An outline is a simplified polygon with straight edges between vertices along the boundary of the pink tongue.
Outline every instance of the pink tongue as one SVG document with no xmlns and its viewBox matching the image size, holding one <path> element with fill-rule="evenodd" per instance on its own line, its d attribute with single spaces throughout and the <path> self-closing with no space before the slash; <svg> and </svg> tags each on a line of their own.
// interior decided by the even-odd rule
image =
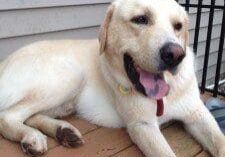
<svg viewBox="0 0 225 157">
<path fill-rule="evenodd" d="M 138 67 L 136 68 L 140 75 L 140 76 L 139 80 L 142 85 L 145 89 L 145 91 L 148 97 L 151 98 L 158 100 L 161 99 L 167 95 L 169 91 L 169 85 L 164 81 L 160 75 L 153 74 L 145 71 Z"/>
</svg>

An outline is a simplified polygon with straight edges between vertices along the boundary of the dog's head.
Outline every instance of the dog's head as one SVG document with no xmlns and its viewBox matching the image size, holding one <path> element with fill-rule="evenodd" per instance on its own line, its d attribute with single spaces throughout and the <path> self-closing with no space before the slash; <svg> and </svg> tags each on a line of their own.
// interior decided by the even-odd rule
<svg viewBox="0 0 225 157">
<path fill-rule="evenodd" d="M 169 87 L 163 79 L 162 74 L 165 70 L 174 71 L 182 61 L 185 56 L 188 43 L 188 17 L 184 9 L 173 0 L 117 0 L 108 8 L 107 15 L 102 25 L 99 38 L 101 47 L 100 51 L 105 55 L 109 62 L 111 62 L 112 68 L 122 71 L 124 70 L 126 74 L 136 89 L 143 94 L 156 99 L 160 99 L 168 93 Z"/>
</svg>

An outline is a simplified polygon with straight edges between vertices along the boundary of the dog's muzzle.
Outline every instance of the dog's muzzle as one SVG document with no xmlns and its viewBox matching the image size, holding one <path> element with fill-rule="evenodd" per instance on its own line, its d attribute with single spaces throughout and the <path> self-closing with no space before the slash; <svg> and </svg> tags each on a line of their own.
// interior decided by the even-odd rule
<svg viewBox="0 0 225 157">
<path fill-rule="evenodd" d="M 170 69 L 170 70 L 174 68 L 176 68 L 176 66 L 180 64 L 185 56 L 185 52 L 182 47 L 178 44 L 170 42 L 171 43 L 166 43 L 160 50 L 160 57 L 162 61 L 162 63 L 165 68 L 166 69 Z"/>
</svg>

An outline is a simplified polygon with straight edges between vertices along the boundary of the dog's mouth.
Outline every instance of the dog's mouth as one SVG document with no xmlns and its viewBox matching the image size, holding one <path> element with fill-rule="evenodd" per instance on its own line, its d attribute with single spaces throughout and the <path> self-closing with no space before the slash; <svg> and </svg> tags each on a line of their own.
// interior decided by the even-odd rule
<svg viewBox="0 0 225 157">
<path fill-rule="evenodd" d="M 170 89 L 168 84 L 166 83 L 161 74 L 158 74 L 152 73 L 142 69 L 139 65 L 136 65 L 133 59 L 130 55 L 126 54 L 124 56 L 124 66 L 128 76 L 133 85 L 134 85 L 135 89 L 147 97 L 152 99 L 159 100 L 160 100 L 168 94 Z"/>
</svg>

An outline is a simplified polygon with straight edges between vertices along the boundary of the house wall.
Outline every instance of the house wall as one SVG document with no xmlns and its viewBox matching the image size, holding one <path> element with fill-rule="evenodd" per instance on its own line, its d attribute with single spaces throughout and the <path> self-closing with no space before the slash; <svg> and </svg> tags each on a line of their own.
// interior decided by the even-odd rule
<svg viewBox="0 0 225 157">
<path fill-rule="evenodd" d="M 34 0 L 30 1 L 22 0 L 13 1 L 5 0 L 0 0 L 0 59 L 3 59 L 17 49 L 30 43 L 41 40 L 56 39 L 77 39 L 96 38 L 98 33 L 99 26 L 104 17 L 106 9 L 111 0 L 66 0 L 62 1 L 56 0 Z M 217 59 L 217 54 L 221 27 L 222 15 L 222 11 L 216 9 L 213 23 L 214 23 L 212 35 L 212 41 L 210 52 L 209 70 L 207 79 L 210 80 L 209 83 L 214 79 Z M 200 82 L 201 79 L 204 56 L 206 41 L 207 29 L 209 10 L 203 8 L 202 15 L 198 52 L 196 59 L 196 72 Z M 196 9 L 190 9 L 190 46 L 193 46 L 194 31 L 196 16 Z M 221 74 L 225 74 L 225 56 L 224 54 Z M 217 4 L 223 4 L 224 0 L 216 0 Z M 206 0 L 203 2 L 208 4 L 211 0 Z M 191 2 L 196 3 L 196 0 L 191 0 Z"/>
</svg>

